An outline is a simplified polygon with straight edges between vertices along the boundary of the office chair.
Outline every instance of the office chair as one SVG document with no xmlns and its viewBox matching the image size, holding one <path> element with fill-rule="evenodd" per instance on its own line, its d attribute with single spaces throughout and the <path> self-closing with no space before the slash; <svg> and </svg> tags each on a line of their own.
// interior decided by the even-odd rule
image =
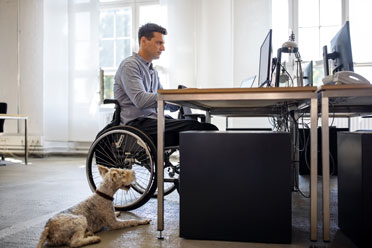
<svg viewBox="0 0 372 248">
<path fill-rule="evenodd" d="M 7 112 L 7 103 L 3 102 L 0 102 L 0 114 L 6 114 Z M 5 121 L 4 119 L 0 119 L 0 136 L 3 133 L 4 129 L 4 121 Z M 0 153 L 1 158 L 0 165 L 1 163 L 1 162 L 5 160 L 4 154 Z"/>
</svg>

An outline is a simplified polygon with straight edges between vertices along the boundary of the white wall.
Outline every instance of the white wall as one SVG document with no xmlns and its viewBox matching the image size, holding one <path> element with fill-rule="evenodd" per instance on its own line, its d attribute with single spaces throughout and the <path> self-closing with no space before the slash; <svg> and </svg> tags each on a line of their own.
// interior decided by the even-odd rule
<svg viewBox="0 0 372 248">
<path fill-rule="evenodd" d="M 17 1 L 8 1 L 0 0 L 0 55 L 0 101 L 8 103 L 8 113 L 17 113 L 17 101 L 18 97 L 17 76 L 17 16 L 18 6 Z M 17 128 L 16 122 L 5 121 L 5 130 L 9 130 L 12 132 L 16 132 Z"/>
<path fill-rule="evenodd" d="M 242 80 L 253 75 L 257 75 L 255 83 L 256 87 L 257 85 L 259 69 L 259 55 L 260 47 L 271 27 L 271 0 L 252 0 L 248 1 L 242 0 L 235 0 L 234 2 L 234 32 L 234 44 L 233 42 L 234 51 L 233 72 L 234 76 L 233 85 L 235 87 L 239 87 Z M 267 118 L 231 118 L 229 121 L 229 127 L 244 128 L 258 128 L 271 127 Z"/>
<path fill-rule="evenodd" d="M 19 17 L 20 21 L 20 98 L 20 112 L 29 115 L 29 133 L 42 136 L 44 129 L 44 114 L 43 110 L 44 106 L 43 96 L 44 98 L 43 75 L 43 25 L 44 21 L 43 16 L 43 1 L 37 0 L 20 0 L 20 13 Z"/>
<path fill-rule="evenodd" d="M 169 74 L 170 88 L 175 88 L 180 84 L 190 87 L 196 87 L 196 70 L 197 66 L 196 55 L 196 38 L 197 36 L 195 28 L 197 24 L 196 17 L 196 10 L 199 0 L 184 0 L 174 1 L 170 0 L 163 3 L 168 6 L 168 20 L 169 20 L 167 28 L 168 33 L 167 37 L 166 50 L 170 59 L 169 68 Z"/>
<path fill-rule="evenodd" d="M 68 92 L 69 88 L 68 73 L 68 2 L 64 0 L 44 0 L 44 49 L 43 53 L 44 59 L 44 105 L 44 136 L 45 140 L 54 141 L 68 141 L 69 121 L 69 96 Z"/>
<path fill-rule="evenodd" d="M 166 50 L 170 59 L 170 66 L 169 70 L 171 87 L 173 88 L 182 83 L 188 87 L 227 87 L 231 86 L 233 77 L 232 68 L 233 64 L 232 57 L 232 0 L 179 0 L 177 1 L 167 1 L 168 11 L 168 41 L 166 45 Z"/>
<path fill-rule="evenodd" d="M 209 88 L 228 87 L 232 86 L 233 78 L 233 45 L 232 0 L 205 0 L 199 2 L 197 20 L 198 18 L 198 24 L 196 28 L 198 36 L 197 47 L 197 59 L 198 63 L 197 72 L 197 87 L 202 88 Z"/>
<path fill-rule="evenodd" d="M 98 40 L 99 21 L 98 0 L 91 0 L 86 2 L 75 0 L 70 0 L 69 3 L 69 88 L 69 106 L 68 110 L 69 114 L 69 140 L 82 142 L 89 141 L 93 141 L 100 128 L 100 124 L 99 81 L 99 62 L 98 53 L 99 49 Z"/>
<path fill-rule="evenodd" d="M 1 98 L 8 103 L 8 113 L 29 115 L 29 134 L 42 135 L 44 123 L 43 120 L 43 96 L 44 92 L 43 87 L 43 58 L 42 54 L 43 48 L 43 1 L 39 0 L 1 1 L 0 3 L 0 11 L 1 20 L 0 24 L 1 32 L 1 46 L 0 50 L 1 56 L 1 78 L 2 89 Z M 17 127 L 16 122 L 12 121 L 6 121 L 6 130 L 12 132 L 17 132 Z M 20 130 L 23 130 L 23 121 L 20 125 Z M 18 84 L 18 67 L 19 69 L 19 87 Z"/>
<path fill-rule="evenodd" d="M 239 87 L 242 80 L 252 75 L 258 75 L 259 48 L 271 26 L 271 0 L 202 0 L 178 0 L 176 1 L 167 1 L 169 26 L 168 27 L 169 34 L 167 47 L 170 59 L 170 81 L 173 88 L 182 83 L 189 87 L 209 88 L 222 87 Z M 230 127 L 235 126 L 253 127 L 262 126 L 269 126 L 267 119 L 252 119 L 246 120 L 241 118 L 230 120 Z M 214 118 L 212 122 L 218 125 L 220 129 L 225 128 L 225 118 Z"/>
<path fill-rule="evenodd" d="M 253 75 L 257 75 L 256 81 L 258 80 L 259 62 L 259 49 L 271 26 L 271 0 L 252 0 L 248 1 L 244 0 L 235 0 L 234 2 L 234 86 L 239 87 L 242 80 Z"/>
</svg>

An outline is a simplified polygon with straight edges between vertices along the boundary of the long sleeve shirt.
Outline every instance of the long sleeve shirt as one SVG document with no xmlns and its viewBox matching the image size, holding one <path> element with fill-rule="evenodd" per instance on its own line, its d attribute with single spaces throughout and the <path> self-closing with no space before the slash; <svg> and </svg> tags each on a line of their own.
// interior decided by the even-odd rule
<svg viewBox="0 0 372 248">
<path fill-rule="evenodd" d="M 115 75 L 114 90 L 114 98 L 119 101 L 121 109 L 121 123 L 125 124 L 139 117 L 148 117 L 157 118 L 157 90 L 163 88 L 159 81 L 158 73 L 153 67 L 152 63 L 150 63 L 136 53 L 132 53 L 134 54 L 122 61 Z"/>
</svg>

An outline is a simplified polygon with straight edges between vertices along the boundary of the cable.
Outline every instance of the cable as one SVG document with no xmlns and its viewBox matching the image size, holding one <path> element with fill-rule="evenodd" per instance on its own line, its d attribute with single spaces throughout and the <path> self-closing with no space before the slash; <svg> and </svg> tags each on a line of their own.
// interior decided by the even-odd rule
<svg viewBox="0 0 372 248">
<path fill-rule="evenodd" d="M 300 81 L 300 85 L 303 86 L 303 76 L 302 65 L 302 61 L 301 56 L 299 51 L 298 50 L 296 54 L 295 52 L 295 56 L 297 59 L 297 63 L 298 61 L 297 66 L 298 64 L 297 71 L 297 75 L 299 75 Z M 298 83 L 298 79 L 297 77 L 297 81 Z"/>
<path fill-rule="evenodd" d="M 286 69 L 282 64 L 278 62 L 277 64 L 281 66 L 281 67 L 291 80 L 292 84 L 293 87 L 294 83 L 294 82 L 292 77 Z"/>
</svg>

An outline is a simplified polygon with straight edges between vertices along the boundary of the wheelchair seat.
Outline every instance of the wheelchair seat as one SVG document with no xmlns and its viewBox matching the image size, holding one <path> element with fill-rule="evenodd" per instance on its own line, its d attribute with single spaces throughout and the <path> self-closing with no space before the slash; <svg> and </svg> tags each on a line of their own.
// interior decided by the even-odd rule
<svg viewBox="0 0 372 248">
<path fill-rule="evenodd" d="M 112 121 L 103 128 L 97 135 L 97 137 L 99 136 L 109 128 L 114 127 L 112 126 L 117 126 L 121 125 L 120 122 L 121 122 L 120 117 L 121 108 L 118 101 L 115 99 L 104 99 L 103 103 L 106 104 L 114 104 L 115 106 L 115 110 L 114 112 Z M 164 138 L 165 149 L 170 148 L 178 147 L 179 135 L 178 133 L 171 132 L 167 132 Z M 152 139 L 149 135 L 147 135 L 152 141 L 155 145 L 157 145 L 157 141 Z M 183 113 L 183 109 L 182 106 L 179 112 L 179 113 Z M 187 118 L 182 118 L 182 117 L 178 119 L 189 119 Z M 131 126 L 129 125 L 127 124 L 127 126 Z"/>
</svg>

